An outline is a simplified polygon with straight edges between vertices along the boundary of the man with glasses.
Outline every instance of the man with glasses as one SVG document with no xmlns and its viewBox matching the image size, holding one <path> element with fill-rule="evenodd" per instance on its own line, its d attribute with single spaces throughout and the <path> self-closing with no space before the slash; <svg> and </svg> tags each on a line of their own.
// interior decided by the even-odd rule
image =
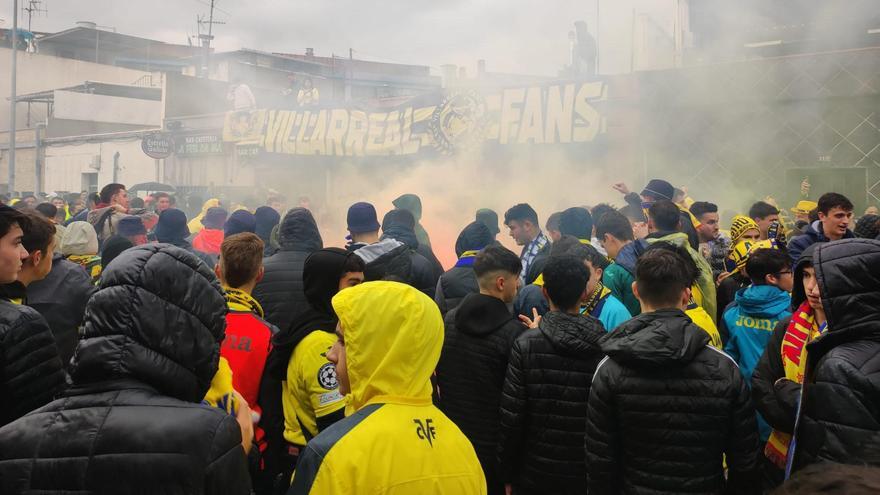
<svg viewBox="0 0 880 495">
<path fill-rule="evenodd" d="M 746 383 L 750 383 L 753 371 L 763 353 L 778 322 L 790 316 L 791 298 L 790 293 L 793 288 L 793 278 L 789 259 L 785 252 L 778 249 L 762 247 L 768 241 L 761 241 L 749 252 L 745 267 L 745 271 L 752 285 L 738 290 L 733 301 L 725 310 L 719 324 L 722 334 L 727 336 L 724 349 L 737 363 Z M 758 425 L 762 446 L 770 436 L 771 428 L 758 413 Z"/>
</svg>

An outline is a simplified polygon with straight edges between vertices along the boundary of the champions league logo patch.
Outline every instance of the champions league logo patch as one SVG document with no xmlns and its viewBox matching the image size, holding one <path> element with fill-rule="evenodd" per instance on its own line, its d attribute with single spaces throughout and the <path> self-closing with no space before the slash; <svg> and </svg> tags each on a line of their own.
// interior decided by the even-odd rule
<svg viewBox="0 0 880 495">
<path fill-rule="evenodd" d="M 467 91 L 450 94 L 435 109 L 428 126 L 434 145 L 441 153 L 449 155 L 459 151 L 475 148 L 483 142 L 488 116 L 487 105 L 482 95 L 475 91 Z"/>
<path fill-rule="evenodd" d="M 320 386 L 328 390 L 332 390 L 338 388 L 338 384 L 335 367 L 332 363 L 326 363 L 319 370 L 317 376 Z"/>
</svg>

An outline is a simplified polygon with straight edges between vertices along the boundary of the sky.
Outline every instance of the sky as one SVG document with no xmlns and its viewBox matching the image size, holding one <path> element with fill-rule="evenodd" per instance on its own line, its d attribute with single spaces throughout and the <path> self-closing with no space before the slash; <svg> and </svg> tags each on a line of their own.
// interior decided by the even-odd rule
<svg viewBox="0 0 880 495">
<path fill-rule="evenodd" d="M 344 0 L 322 1 L 282 0 L 216 0 L 215 20 L 226 24 L 214 26 L 215 46 L 222 51 L 244 48 L 281 52 L 303 53 L 306 47 L 313 47 L 317 56 L 346 55 L 352 47 L 356 57 L 373 60 L 428 65 L 438 70 L 441 65 L 450 63 L 465 67 L 471 75 L 475 72 L 477 59 L 486 59 L 488 71 L 554 76 L 569 60 L 568 33 L 577 19 L 586 21 L 592 31 L 596 25 L 598 1 L 601 15 L 600 46 L 600 71 L 607 73 L 619 72 L 628 66 L 629 32 L 633 9 L 657 12 L 667 8 L 672 0 L 394 0 Z M 208 14 L 210 0 L 45 0 L 41 3 L 49 12 L 33 17 L 33 30 L 55 32 L 72 27 L 76 21 L 90 21 L 119 32 L 170 42 L 185 44 L 188 36 L 198 35 L 196 16 Z M 12 0 L 3 0 L 0 10 L 1 28 L 12 26 Z M 20 15 L 20 24 L 26 26 L 26 18 Z"/>
</svg>

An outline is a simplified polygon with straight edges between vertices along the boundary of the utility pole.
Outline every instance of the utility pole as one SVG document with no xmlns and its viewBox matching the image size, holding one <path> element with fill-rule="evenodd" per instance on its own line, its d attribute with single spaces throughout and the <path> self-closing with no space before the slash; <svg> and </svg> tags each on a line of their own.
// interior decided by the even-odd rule
<svg viewBox="0 0 880 495">
<path fill-rule="evenodd" d="M 42 0 L 29 0 L 27 6 L 22 9 L 27 12 L 28 20 L 28 32 L 32 32 L 32 18 L 34 13 L 43 13 L 47 12 L 47 9 L 41 7 Z"/>
<path fill-rule="evenodd" d="M 214 38 L 212 34 L 213 25 L 218 24 L 218 25 L 223 24 L 226 22 L 214 21 L 214 13 L 216 0 L 211 0 L 208 19 L 206 22 L 202 16 L 197 18 L 199 29 L 199 37 L 205 50 L 204 55 L 203 77 L 208 78 L 210 71 L 210 46 L 211 42 Z M 201 34 L 201 28 L 203 24 L 207 24 L 207 34 Z"/>
<path fill-rule="evenodd" d="M 16 140 L 16 111 L 17 89 L 16 85 L 17 79 L 17 49 L 18 38 L 17 34 L 18 26 L 18 0 L 13 0 L 14 5 L 13 12 L 12 45 L 11 84 L 10 113 L 10 129 L 9 134 L 10 138 L 8 168 L 8 193 L 11 199 L 15 186 L 15 162 Z"/>
</svg>

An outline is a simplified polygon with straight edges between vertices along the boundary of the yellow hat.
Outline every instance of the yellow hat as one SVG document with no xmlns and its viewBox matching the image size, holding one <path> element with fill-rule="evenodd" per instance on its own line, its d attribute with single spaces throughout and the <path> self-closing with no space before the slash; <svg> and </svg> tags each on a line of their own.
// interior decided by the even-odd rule
<svg viewBox="0 0 880 495">
<path fill-rule="evenodd" d="M 755 221 L 749 217 L 741 215 L 737 215 L 733 218 L 730 231 L 731 239 L 733 245 L 736 245 L 744 233 L 752 229 L 759 230 L 759 228 Z"/>
<path fill-rule="evenodd" d="M 796 214 L 807 214 L 818 207 L 817 203 L 813 201 L 802 200 L 797 203 L 797 205 L 789 210 Z"/>
</svg>

